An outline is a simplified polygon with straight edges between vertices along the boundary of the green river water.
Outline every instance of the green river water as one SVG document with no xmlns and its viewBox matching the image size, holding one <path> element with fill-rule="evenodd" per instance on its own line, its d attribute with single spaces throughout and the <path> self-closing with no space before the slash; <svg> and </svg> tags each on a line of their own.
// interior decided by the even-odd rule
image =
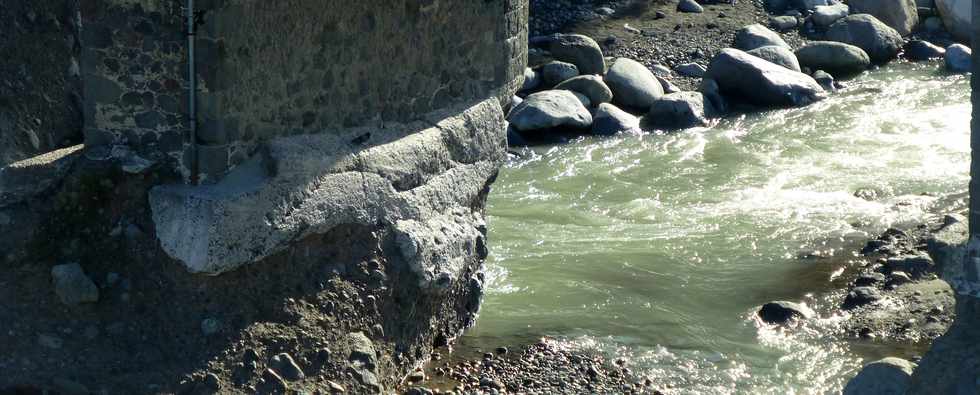
<svg viewBox="0 0 980 395">
<path fill-rule="evenodd" d="M 969 154 L 969 77 L 943 74 L 938 63 L 896 63 L 848 81 L 848 88 L 813 106 L 732 117 L 713 127 L 670 134 L 650 133 L 602 138 L 585 137 L 564 145 L 534 148 L 507 162 L 492 190 L 489 205 L 491 256 L 488 263 L 488 291 L 478 324 L 462 340 L 463 349 L 526 343 L 547 336 L 573 347 L 582 347 L 628 358 L 631 369 L 649 376 L 660 387 L 674 393 L 747 393 L 798 394 L 838 392 L 866 359 L 892 354 L 914 356 L 924 347 L 842 341 L 832 330 L 841 317 L 831 314 L 846 280 L 833 280 L 841 269 L 861 259 L 852 252 L 885 228 L 940 213 L 950 197 L 960 196 L 967 189 Z M 820 319 L 792 332 L 758 325 L 752 317 L 762 303 L 778 299 L 805 301 L 822 313 Z M 876 190 L 882 197 L 872 202 L 854 196 L 856 189 Z M 798 258 L 805 251 L 818 251 L 836 258 L 813 261 Z"/>
</svg>

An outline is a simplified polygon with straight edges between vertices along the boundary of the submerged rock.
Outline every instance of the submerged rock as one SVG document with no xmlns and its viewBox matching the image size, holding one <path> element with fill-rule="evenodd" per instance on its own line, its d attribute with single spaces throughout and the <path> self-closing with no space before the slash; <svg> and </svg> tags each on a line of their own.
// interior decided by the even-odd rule
<svg viewBox="0 0 980 395">
<path fill-rule="evenodd" d="M 597 135 L 612 135 L 623 132 L 638 132 L 640 129 L 640 122 L 638 118 L 628 113 L 609 103 L 603 103 L 599 105 L 594 117 L 592 128 L 592 134 Z"/>
<path fill-rule="evenodd" d="M 945 62 L 946 68 L 950 71 L 960 73 L 970 72 L 972 64 L 972 52 L 970 48 L 961 44 L 954 44 L 946 48 L 945 57 Z"/>
<path fill-rule="evenodd" d="M 604 80 L 613 93 L 615 103 L 645 111 L 649 109 L 653 102 L 664 94 L 662 85 L 648 68 L 642 64 L 633 60 L 625 58 L 617 58 L 609 69 Z"/>
<path fill-rule="evenodd" d="M 809 319 L 816 316 L 815 312 L 810 308 L 804 304 L 785 301 L 776 301 L 764 304 L 757 314 L 762 321 L 771 324 L 785 324 L 795 319 Z"/>
<path fill-rule="evenodd" d="M 916 367 L 913 363 L 899 358 L 889 357 L 866 365 L 854 378 L 849 381 L 843 391 L 843 395 L 888 394 L 906 394 L 911 384 L 911 377 Z"/>
<path fill-rule="evenodd" d="M 870 59 L 867 53 L 859 47 L 839 42 L 825 41 L 813 41 L 796 50 L 796 56 L 802 66 L 815 70 L 823 70 L 837 76 L 843 76 L 857 74 L 867 69 L 870 65 Z"/>
<path fill-rule="evenodd" d="M 536 93 L 528 96 L 524 102 L 514 108 L 508 116 L 508 120 L 518 131 L 525 132 L 534 130 L 547 129 L 563 126 L 578 128 L 589 127 L 592 123 L 592 116 L 588 110 L 572 92 L 564 90 L 550 90 Z"/>
<path fill-rule="evenodd" d="M 805 74 L 793 71 L 735 49 L 728 48 L 723 50 L 710 62 L 705 78 L 714 80 L 718 85 L 723 95 L 743 98 L 754 104 L 769 106 L 803 106 L 824 98 L 824 89 L 811 77 Z"/>
<path fill-rule="evenodd" d="M 829 27 L 825 37 L 829 40 L 850 44 L 860 48 L 866 52 L 872 62 L 881 63 L 894 59 L 901 49 L 904 43 L 901 35 L 894 29 L 886 25 L 870 14 L 855 14 L 844 18 L 836 22 Z"/>
<path fill-rule="evenodd" d="M 735 48 L 745 51 L 748 51 L 765 46 L 780 46 L 786 48 L 791 48 L 782 38 L 779 34 L 759 24 L 754 24 L 742 28 L 736 32 L 735 40 L 734 44 Z"/>
</svg>

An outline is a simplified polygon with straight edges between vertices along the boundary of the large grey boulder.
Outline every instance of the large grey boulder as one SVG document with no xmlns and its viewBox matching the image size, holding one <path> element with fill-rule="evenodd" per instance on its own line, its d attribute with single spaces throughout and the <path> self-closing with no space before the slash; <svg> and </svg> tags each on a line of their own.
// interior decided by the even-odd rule
<svg viewBox="0 0 980 395">
<path fill-rule="evenodd" d="M 514 108 L 508 116 L 508 121 L 519 131 L 524 132 L 536 130 L 547 129 L 563 126 L 578 128 L 584 128 L 592 125 L 592 116 L 588 110 L 572 92 L 565 90 L 550 90 L 536 93 L 528 96 L 524 102 Z"/>
<path fill-rule="evenodd" d="M 779 31 L 786 31 L 791 30 L 797 28 L 799 24 L 799 20 L 794 16 L 787 16 L 776 16 L 770 17 L 769 22 L 770 27 Z"/>
<path fill-rule="evenodd" d="M 896 30 L 886 25 L 870 14 L 855 14 L 844 18 L 836 22 L 828 28 L 826 35 L 827 40 L 846 43 L 859 47 L 867 53 L 871 61 L 877 63 L 883 63 L 895 58 L 904 44 L 902 37 Z"/>
<path fill-rule="evenodd" d="M 918 22 L 919 18 L 916 5 L 914 0 L 849 0 L 848 3 L 853 13 L 858 14 L 869 14 L 874 16 L 882 22 L 896 30 L 900 35 L 905 36 L 911 34 L 913 29 Z"/>
<path fill-rule="evenodd" d="M 99 292 L 98 288 L 95 284 L 84 272 L 81 266 L 77 263 L 71 263 L 54 266 L 51 270 L 51 274 L 56 295 L 63 304 L 71 306 L 78 305 L 84 303 L 96 303 L 99 299 Z"/>
<path fill-rule="evenodd" d="M 709 125 L 709 117 L 717 116 L 716 112 L 702 93 L 685 91 L 665 95 L 654 102 L 649 111 L 642 121 L 645 126 L 652 128 L 669 130 L 682 129 Z"/>
<path fill-rule="evenodd" d="M 936 6 L 944 26 L 949 33 L 957 40 L 968 44 L 971 40 L 972 0 L 936 0 Z"/>
<path fill-rule="evenodd" d="M 555 86 L 554 90 L 566 90 L 576 92 L 585 95 L 593 105 L 610 102 L 613 98 L 613 94 L 609 87 L 603 82 L 602 78 L 594 75 L 584 75 L 571 78 Z"/>
<path fill-rule="evenodd" d="M 904 395 L 911 385 L 911 377 L 917 365 L 900 358 L 889 357 L 868 364 L 852 379 L 848 383 L 843 391 L 843 395 L 863 395 L 868 394 L 893 395 Z"/>
<path fill-rule="evenodd" d="M 945 55 L 945 62 L 946 68 L 950 71 L 960 73 L 970 72 L 972 63 L 972 52 L 970 48 L 961 44 L 954 44 L 946 48 Z"/>
<path fill-rule="evenodd" d="M 677 7 L 677 11 L 685 13 L 702 13 L 704 10 L 704 8 L 694 0 L 679 0 Z"/>
<path fill-rule="evenodd" d="M 625 58 L 617 58 L 603 79 L 614 94 L 614 103 L 646 111 L 654 101 L 663 95 L 663 87 L 652 72 L 642 64 L 633 60 Z"/>
<path fill-rule="evenodd" d="M 623 132 L 638 132 L 640 129 L 640 120 L 636 117 L 628 113 L 609 103 L 604 103 L 599 105 L 594 117 L 592 128 L 592 134 L 599 135 L 612 135 Z"/>
<path fill-rule="evenodd" d="M 943 58 L 946 52 L 944 48 L 935 45 L 927 41 L 921 40 L 911 40 L 905 47 L 904 56 L 910 60 L 915 61 L 921 61 L 933 59 Z"/>
<path fill-rule="evenodd" d="M 848 5 L 842 3 L 838 4 L 819 6 L 815 7 L 814 12 L 811 17 L 815 25 L 822 27 L 826 27 L 843 18 L 849 15 L 850 11 Z"/>
<path fill-rule="evenodd" d="M 797 58 L 802 66 L 815 70 L 823 70 L 837 76 L 857 74 L 867 69 L 870 65 L 870 59 L 867 53 L 859 47 L 839 42 L 825 41 L 813 41 L 798 49 L 795 53 Z"/>
<path fill-rule="evenodd" d="M 790 70 L 736 49 L 726 48 L 716 55 L 709 65 L 705 78 L 715 80 L 722 94 L 744 99 L 754 104 L 769 106 L 803 106 L 824 98 L 824 91 L 816 81 L 808 75 Z"/>
<path fill-rule="evenodd" d="M 605 72 L 605 59 L 601 50 L 597 42 L 591 38 L 583 35 L 575 34 L 560 34 L 553 37 L 550 46 L 551 55 L 556 59 L 577 65 L 580 74 L 593 74 L 600 75 Z"/>
<path fill-rule="evenodd" d="M 564 81 L 579 75 L 579 69 L 573 64 L 560 61 L 552 61 L 542 66 L 541 72 L 543 81 L 548 87 L 552 87 Z"/>
<path fill-rule="evenodd" d="M 746 52 L 752 55 L 794 71 L 800 72 L 801 70 L 800 64 L 795 54 L 788 48 L 777 46 L 765 46 Z"/>
<path fill-rule="evenodd" d="M 734 44 L 735 48 L 745 51 L 749 51 L 764 46 L 779 46 L 787 48 L 791 48 L 782 38 L 779 34 L 759 24 L 754 24 L 742 28 L 736 32 L 735 40 Z"/>
</svg>

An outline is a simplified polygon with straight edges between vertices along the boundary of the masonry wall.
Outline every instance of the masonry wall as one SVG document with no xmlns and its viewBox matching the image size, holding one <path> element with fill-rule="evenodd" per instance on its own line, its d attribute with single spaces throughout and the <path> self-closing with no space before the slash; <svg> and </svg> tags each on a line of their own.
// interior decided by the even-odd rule
<svg viewBox="0 0 980 395">
<path fill-rule="evenodd" d="M 85 27 L 86 112 L 93 118 L 85 132 L 88 145 L 128 145 L 147 158 L 160 161 L 186 177 L 192 172 L 192 150 L 196 150 L 201 179 L 212 183 L 253 154 L 262 141 L 280 136 L 315 133 L 333 133 L 342 128 L 409 121 L 450 104 L 494 95 L 505 101 L 520 81 L 525 60 L 527 0 L 369 0 L 354 2 L 342 0 L 197 0 L 202 17 L 197 53 L 200 111 L 199 132 L 195 144 L 190 145 L 185 118 L 186 59 L 179 1 L 151 0 L 86 0 L 82 11 Z"/>
</svg>

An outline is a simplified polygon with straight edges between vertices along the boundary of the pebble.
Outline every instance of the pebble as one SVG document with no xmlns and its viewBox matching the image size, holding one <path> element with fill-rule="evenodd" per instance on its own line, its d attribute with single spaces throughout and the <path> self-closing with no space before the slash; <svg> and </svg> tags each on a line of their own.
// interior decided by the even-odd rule
<svg viewBox="0 0 980 395">
<path fill-rule="evenodd" d="M 287 353 L 280 353 L 271 358 L 270 363 L 273 369 L 281 375 L 281 377 L 289 381 L 296 381 L 304 379 L 306 375 L 291 356 Z"/>
</svg>

